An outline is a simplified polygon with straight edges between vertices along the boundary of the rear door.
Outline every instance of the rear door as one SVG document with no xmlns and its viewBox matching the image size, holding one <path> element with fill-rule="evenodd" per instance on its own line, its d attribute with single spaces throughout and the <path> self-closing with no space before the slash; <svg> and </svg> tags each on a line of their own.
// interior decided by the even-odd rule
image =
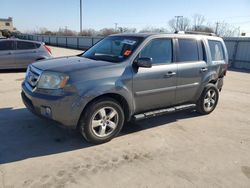
<svg viewBox="0 0 250 188">
<path fill-rule="evenodd" d="M 176 99 L 177 103 L 193 102 L 195 101 L 197 96 L 196 96 L 200 88 L 201 83 L 208 70 L 207 65 L 208 64 L 204 61 L 203 54 L 202 45 L 202 41 L 198 39 L 198 40 L 194 38 L 179 38 L 178 41 L 177 65 L 178 69 L 177 82 Z"/>
<path fill-rule="evenodd" d="M 15 58 L 16 67 L 21 68 L 26 68 L 28 65 L 29 64 L 37 60 L 38 56 L 37 58 L 38 50 L 36 44 L 32 42 L 24 41 L 18 41 L 17 39 L 16 43 Z"/>
<path fill-rule="evenodd" d="M 158 39 L 153 39 L 146 44 L 139 54 L 137 58 L 142 57 L 152 58 L 152 68 L 143 68 L 141 67 L 134 69 L 133 82 L 133 88 L 136 110 L 136 112 L 140 112 L 165 107 L 172 105 L 175 101 L 176 83 L 176 78 L 177 66 L 173 59 L 173 43 L 171 38 L 156 38 Z"/>
<path fill-rule="evenodd" d="M 4 69 L 13 68 L 15 64 L 14 50 L 14 42 L 11 40 L 3 40 L 1 41 L 0 42 L 0 69 Z"/>
</svg>

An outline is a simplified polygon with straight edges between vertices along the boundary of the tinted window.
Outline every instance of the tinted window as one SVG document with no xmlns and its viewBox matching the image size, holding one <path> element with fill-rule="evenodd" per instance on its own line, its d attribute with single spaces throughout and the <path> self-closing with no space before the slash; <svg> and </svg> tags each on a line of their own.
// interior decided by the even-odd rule
<svg viewBox="0 0 250 188">
<path fill-rule="evenodd" d="M 224 54 L 223 47 L 221 43 L 222 42 L 216 41 L 208 40 L 210 41 L 208 41 L 211 53 L 212 61 L 217 61 L 224 60 Z"/>
<path fill-rule="evenodd" d="M 22 50 L 35 49 L 36 48 L 34 44 L 35 43 L 21 41 L 17 41 L 17 50 Z"/>
<path fill-rule="evenodd" d="M 14 50 L 14 42 L 12 41 L 0 41 L 0 50 Z"/>
<path fill-rule="evenodd" d="M 152 58 L 153 62 L 153 64 L 162 64 L 171 63 L 172 61 L 172 44 L 171 39 L 154 39 L 140 52 L 139 57 L 145 57 Z"/>
<path fill-rule="evenodd" d="M 180 62 L 189 61 L 199 61 L 199 55 L 197 41 L 194 39 L 178 39 L 179 47 L 179 55 L 178 59 Z"/>
</svg>

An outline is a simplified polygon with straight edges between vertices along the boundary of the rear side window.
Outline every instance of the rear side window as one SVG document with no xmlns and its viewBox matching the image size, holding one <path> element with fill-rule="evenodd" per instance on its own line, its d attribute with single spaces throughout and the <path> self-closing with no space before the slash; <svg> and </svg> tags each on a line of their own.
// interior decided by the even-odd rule
<svg viewBox="0 0 250 188">
<path fill-rule="evenodd" d="M 225 59 L 224 56 L 223 46 L 222 46 L 221 42 L 218 41 L 208 40 L 209 47 L 211 52 L 212 61 L 220 61 Z"/>
<path fill-rule="evenodd" d="M 153 62 L 153 64 L 167 64 L 172 62 L 172 40 L 170 39 L 153 39 L 152 41 L 148 43 L 144 49 L 140 52 L 139 57 L 145 57 L 152 58 Z"/>
<path fill-rule="evenodd" d="M 0 49 L 1 51 L 6 50 L 14 50 L 14 42 L 12 41 L 0 41 Z"/>
<path fill-rule="evenodd" d="M 198 44 L 196 40 L 194 39 L 178 39 L 179 48 L 179 52 L 178 61 L 180 62 L 195 61 L 199 61 L 199 57 Z"/>
<path fill-rule="evenodd" d="M 22 50 L 35 49 L 36 48 L 35 44 L 31 42 L 17 41 L 17 50 Z"/>
</svg>

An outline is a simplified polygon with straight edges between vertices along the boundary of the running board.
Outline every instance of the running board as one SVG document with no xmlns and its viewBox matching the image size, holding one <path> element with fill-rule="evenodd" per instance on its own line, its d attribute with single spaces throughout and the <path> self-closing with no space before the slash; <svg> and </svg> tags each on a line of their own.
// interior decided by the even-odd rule
<svg viewBox="0 0 250 188">
<path fill-rule="evenodd" d="M 147 112 L 140 114 L 134 115 L 134 120 L 140 120 L 153 117 L 166 114 L 175 112 L 189 109 L 193 108 L 197 105 L 193 104 L 189 104 L 185 105 L 182 105 L 169 108 L 163 109 Z"/>
</svg>

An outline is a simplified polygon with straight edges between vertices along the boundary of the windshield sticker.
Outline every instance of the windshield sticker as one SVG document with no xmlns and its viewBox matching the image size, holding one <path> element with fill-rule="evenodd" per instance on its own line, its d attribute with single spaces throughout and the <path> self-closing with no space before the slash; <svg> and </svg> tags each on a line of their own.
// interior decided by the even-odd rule
<svg viewBox="0 0 250 188">
<path fill-rule="evenodd" d="M 132 45 L 136 44 L 137 41 L 126 39 L 122 40 L 124 41 L 120 41 L 124 44 Z"/>
<path fill-rule="evenodd" d="M 128 56 L 133 52 L 131 50 L 127 50 L 124 52 L 124 56 Z"/>
</svg>

